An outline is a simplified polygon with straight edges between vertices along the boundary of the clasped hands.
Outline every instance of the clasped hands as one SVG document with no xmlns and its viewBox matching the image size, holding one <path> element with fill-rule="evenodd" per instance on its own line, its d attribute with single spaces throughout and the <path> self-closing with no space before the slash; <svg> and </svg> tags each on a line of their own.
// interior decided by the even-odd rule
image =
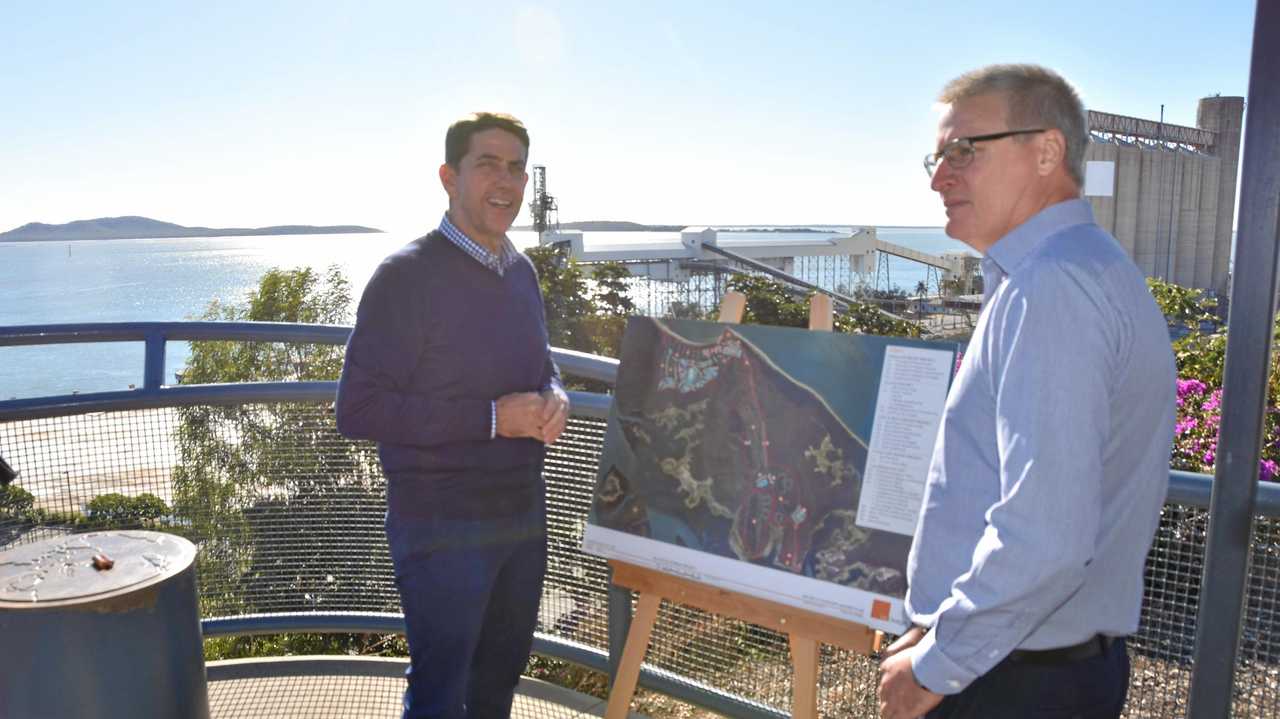
<svg viewBox="0 0 1280 719">
<path fill-rule="evenodd" d="M 532 392 L 514 393 L 503 396 L 496 400 L 497 423 L 497 435 L 510 438 L 532 438 L 549 445 L 556 441 L 565 428 L 569 412 L 569 398 L 561 388 L 554 387 L 540 394 Z"/>
</svg>

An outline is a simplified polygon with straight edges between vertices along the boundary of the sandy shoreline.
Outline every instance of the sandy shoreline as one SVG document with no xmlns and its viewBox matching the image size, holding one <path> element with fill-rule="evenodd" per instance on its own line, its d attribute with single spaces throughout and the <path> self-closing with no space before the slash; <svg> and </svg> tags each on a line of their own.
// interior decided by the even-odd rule
<svg viewBox="0 0 1280 719">
<path fill-rule="evenodd" d="M 177 411 L 174 407 L 133 411 L 107 412 L 0 423 L 0 454 L 20 474 L 13 484 L 33 494 L 37 508 L 55 511 L 84 511 L 85 505 L 96 496 L 113 492 L 131 496 L 147 493 L 153 494 L 170 504 L 172 500 L 171 472 L 179 458 L 176 437 Z"/>
</svg>

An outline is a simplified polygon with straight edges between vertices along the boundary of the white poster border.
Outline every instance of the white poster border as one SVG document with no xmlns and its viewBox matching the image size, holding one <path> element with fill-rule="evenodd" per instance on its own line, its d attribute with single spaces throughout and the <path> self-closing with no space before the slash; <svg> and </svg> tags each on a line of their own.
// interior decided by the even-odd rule
<svg viewBox="0 0 1280 719">
<path fill-rule="evenodd" d="M 671 575 L 852 622 L 892 634 L 902 634 L 910 625 L 901 599 L 721 556 L 593 524 L 587 523 L 582 544 L 583 552 L 625 562 Z M 888 621 L 872 617 L 872 606 L 877 601 L 889 604 Z"/>
</svg>

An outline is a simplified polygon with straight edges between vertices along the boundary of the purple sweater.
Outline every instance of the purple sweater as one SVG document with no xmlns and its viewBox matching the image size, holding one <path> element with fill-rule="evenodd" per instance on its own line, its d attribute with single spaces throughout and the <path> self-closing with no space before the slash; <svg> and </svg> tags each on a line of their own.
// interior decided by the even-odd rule
<svg viewBox="0 0 1280 719">
<path fill-rule="evenodd" d="M 483 266 L 435 230 L 386 258 L 376 270 L 361 298 L 355 327 L 349 340 L 336 403 L 337 427 L 346 437 L 376 441 L 388 486 L 388 508 L 397 515 L 459 519 L 511 516 L 522 513 L 541 497 L 544 445 L 533 439 L 490 438 L 493 400 L 512 392 L 540 392 L 559 380 L 558 370 L 551 360 L 541 294 L 532 265 L 524 255 L 501 276 Z"/>
</svg>

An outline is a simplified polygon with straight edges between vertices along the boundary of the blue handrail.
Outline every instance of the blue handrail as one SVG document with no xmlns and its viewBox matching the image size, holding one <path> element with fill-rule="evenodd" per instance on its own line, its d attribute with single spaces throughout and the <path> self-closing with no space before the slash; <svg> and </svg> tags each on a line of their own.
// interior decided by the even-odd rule
<svg viewBox="0 0 1280 719">
<path fill-rule="evenodd" d="M 0 401 L 0 422 L 110 411 L 119 411 L 208 404 L 229 405 L 251 402 L 320 402 L 333 400 L 337 383 L 330 381 L 275 382 L 164 386 L 166 344 L 171 341 L 241 341 L 344 345 L 352 329 L 348 326 L 263 322 L 190 322 L 83 323 L 0 327 L 0 347 L 59 344 L 137 341 L 146 342 L 143 388 L 132 390 L 86 393 Z M 553 349 L 553 356 L 565 374 L 613 384 L 619 361 L 571 350 Z M 607 417 L 609 402 L 607 395 L 570 392 L 576 415 L 599 418 Z"/>
</svg>

